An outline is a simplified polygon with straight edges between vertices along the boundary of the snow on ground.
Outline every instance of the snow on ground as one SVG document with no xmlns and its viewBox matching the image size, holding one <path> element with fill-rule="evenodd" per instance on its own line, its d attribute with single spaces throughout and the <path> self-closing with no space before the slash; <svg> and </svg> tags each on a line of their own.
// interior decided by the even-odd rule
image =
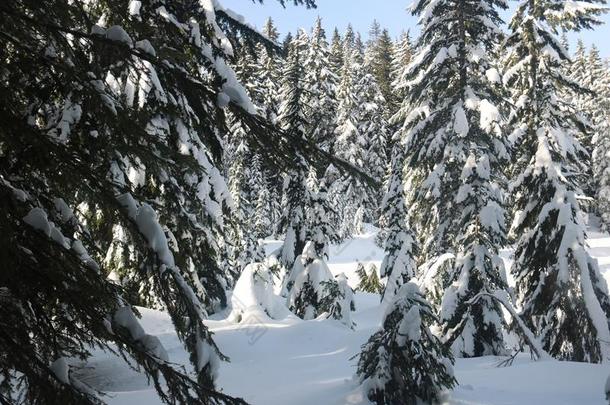
<svg viewBox="0 0 610 405">
<path fill-rule="evenodd" d="M 378 295 L 358 293 L 356 297 L 355 330 L 351 330 L 336 321 L 328 320 L 303 321 L 292 316 L 281 320 L 258 319 L 254 314 L 237 325 L 228 321 L 225 314 L 219 314 L 207 322 L 220 349 L 231 358 L 231 362 L 222 364 L 218 384 L 226 393 L 243 398 L 254 405 L 302 405 L 367 404 L 353 377 L 357 360 L 351 358 L 358 354 L 360 347 L 379 326 L 381 311 Z M 460 384 L 451 395 L 448 404 L 481 405 L 536 405 L 540 404 L 567 405 L 600 405 L 608 403 L 604 400 L 604 386 L 610 371 L 610 364 L 600 365 L 552 361 L 531 362 L 528 355 L 518 356 L 512 367 L 497 367 L 502 358 L 490 357 L 456 360 L 456 375 Z M 154 391 L 143 376 L 125 366 L 120 360 L 106 353 L 98 353 L 84 375 L 88 383 L 113 393 L 106 399 L 109 403 L 126 405 L 159 403 Z M 375 229 L 367 228 L 365 233 L 341 245 L 331 247 L 329 265 L 333 274 L 346 273 L 352 286 L 359 284 L 355 274 L 357 261 L 379 265 L 383 257 L 382 252 L 374 243 Z M 188 364 L 188 357 L 177 339 L 167 314 L 141 308 L 143 326 L 147 333 L 158 336 L 167 349 L 171 361 L 181 364 Z M 605 277 L 610 282 L 610 236 L 591 231 L 589 243 L 591 252 L 598 259 Z M 277 241 L 268 241 L 268 252 L 280 246 Z M 510 250 L 501 252 L 504 258 L 510 261 Z"/>
</svg>

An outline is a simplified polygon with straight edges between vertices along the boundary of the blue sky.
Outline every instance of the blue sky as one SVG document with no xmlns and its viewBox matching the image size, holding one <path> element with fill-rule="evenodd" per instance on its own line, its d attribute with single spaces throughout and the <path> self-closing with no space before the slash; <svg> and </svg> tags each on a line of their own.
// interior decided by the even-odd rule
<svg viewBox="0 0 610 405">
<path fill-rule="evenodd" d="M 260 28 L 269 15 L 273 18 L 281 33 L 293 32 L 300 27 L 310 28 L 318 15 L 322 16 L 324 25 L 329 36 L 335 26 L 343 33 L 348 23 L 352 23 L 356 31 L 366 34 L 373 20 L 377 19 L 383 27 L 388 28 L 392 36 L 396 37 L 404 30 L 410 29 L 416 32 L 416 20 L 406 10 L 412 0 L 317 0 L 318 8 L 314 10 L 308 10 L 304 7 L 296 7 L 288 4 L 284 10 L 276 0 L 265 0 L 265 4 L 254 3 L 250 0 L 221 0 L 222 5 L 245 16 L 247 21 Z M 582 38 L 587 45 L 596 44 L 600 50 L 602 57 L 610 57 L 610 15 L 605 15 L 603 18 L 606 23 L 592 31 L 573 34 L 570 39 L 573 43 L 577 38 Z"/>
</svg>

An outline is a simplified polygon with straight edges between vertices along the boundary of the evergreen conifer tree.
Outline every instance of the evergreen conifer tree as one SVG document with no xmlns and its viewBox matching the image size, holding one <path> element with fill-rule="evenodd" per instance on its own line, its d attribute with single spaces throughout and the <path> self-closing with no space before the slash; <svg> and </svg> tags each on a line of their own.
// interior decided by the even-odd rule
<svg viewBox="0 0 610 405">
<path fill-rule="evenodd" d="M 353 326 L 351 319 L 351 311 L 355 309 L 353 298 L 353 292 L 348 285 L 345 276 L 335 279 L 326 264 L 317 254 L 313 242 L 307 242 L 302 254 L 297 257 L 284 286 L 284 292 L 287 296 L 287 304 L 290 310 L 303 319 L 312 320 L 324 314 L 328 317 L 342 321 L 349 327 Z"/>
<path fill-rule="evenodd" d="M 350 23 L 347 27 L 344 36 L 343 35 L 342 48 L 345 50 L 346 48 L 352 50 L 356 49 L 356 34 L 354 31 L 352 24 Z M 344 50 L 343 53 L 343 59 L 345 56 L 345 52 Z"/>
<path fill-rule="evenodd" d="M 386 176 L 388 159 L 389 125 L 386 119 L 387 115 L 387 104 L 382 91 L 374 75 L 366 72 L 360 79 L 356 87 L 357 98 L 360 102 L 357 108 L 357 115 L 359 126 L 359 132 L 366 143 L 364 147 L 365 151 L 363 162 L 363 167 L 372 178 L 381 184 Z M 366 194 L 367 209 L 366 218 L 369 221 L 377 215 L 378 200 L 375 195 L 370 195 L 371 191 L 376 194 L 378 190 L 370 190 L 363 187 Z M 369 66 L 365 65 L 365 70 L 370 70 Z"/>
<path fill-rule="evenodd" d="M 336 90 L 338 79 L 331 66 L 331 55 L 325 32 L 322 26 L 322 21 L 319 17 L 315 23 L 309 40 L 304 63 L 307 68 L 305 74 L 306 92 L 305 97 L 310 113 L 308 118 L 310 126 L 309 131 L 311 140 L 324 150 L 330 152 L 334 147 L 334 123 L 337 109 Z"/>
<path fill-rule="evenodd" d="M 392 64 L 395 51 L 393 42 L 387 29 L 382 30 L 377 21 L 375 20 L 369 33 L 369 38 L 365 55 L 365 64 L 369 73 L 373 75 L 385 102 L 389 105 L 396 103 L 392 85 L 393 77 L 392 68 Z M 386 114 L 385 119 L 389 118 Z"/>
<path fill-rule="evenodd" d="M 329 59 L 331 70 L 335 75 L 339 75 L 343 66 L 343 41 L 340 34 L 338 29 L 336 27 L 333 32 L 330 48 L 330 52 Z"/>
<path fill-rule="evenodd" d="M 330 214 L 332 210 L 328 199 L 326 183 L 324 179 L 319 181 L 314 170 L 311 170 L 307 180 L 308 191 L 311 196 L 310 205 L 307 210 L 308 231 L 307 240 L 313 242 L 316 253 L 320 258 L 328 258 L 329 254 L 329 242 L 336 242 L 338 239 L 334 228 L 331 223 Z"/>
<path fill-rule="evenodd" d="M 380 277 L 386 278 L 385 287 L 381 297 L 384 302 L 390 302 L 401 286 L 416 276 L 417 266 L 416 267 L 417 247 L 415 238 L 407 227 L 407 208 L 405 204 L 404 183 L 404 156 L 405 150 L 403 145 L 398 144 L 394 149 L 391 170 L 385 194 L 381 204 L 380 213 L 384 219 L 384 236 L 383 247 L 386 252 L 380 268 Z"/>
<path fill-rule="evenodd" d="M 339 273 L 332 282 L 323 283 L 325 295 L 320 304 L 322 311 L 327 312 L 330 319 L 334 319 L 339 321 L 348 327 L 353 329 L 355 325 L 350 314 L 356 310 L 354 296 L 354 290 L 349 286 L 347 276 L 343 273 Z"/>
<path fill-rule="evenodd" d="M 359 279 L 359 283 L 356 289 L 359 291 L 371 293 L 382 293 L 384 288 L 379 279 L 376 266 L 372 262 L 368 267 L 368 271 L 365 267 L 361 262 L 358 262 L 357 267 L 356 274 Z"/>
<path fill-rule="evenodd" d="M 355 51 L 349 46 L 349 42 L 346 38 L 344 48 L 343 66 L 341 71 L 340 82 L 337 90 L 338 108 L 337 112 L 335 154 L 353 165 L 363 167 L 364 163 L 366 144 L 364 139 L 360 136 L 357 110 L 359 102 L 356 97 L 356 87 L 358 79 L 358 73 L 361 69 L 360 59 Z M 342 178 L 333 184 L 333 192 L 341 195 L 343 208 L 336 210 L 340 215 L 340 222 L 339 233 L 342 238 L 348 237 L 354 233 L 354 220 L 356 211 L 363 203 L 362 195 L 352 179 Z"/>
<path fill-rule="evenodd" d="M 270 123 L 276 123 L 278 115 L 278 103 L 280 79 L 281 74 L 280 69 L 280 56 L 275 52 L 271 51 L 262 44 L 257 44 L 256 53 L 258 57 L 258 63 L 256 63 L 254 75 L 258 78 L 263 95 L 258 106 L 264 110 L 264 115 Z M 275 42 L 280 37 L 271 17 L 266 22 L 263 28 L 263 33 L 266 37 Z"/>
<path fill-rule="evenodd" d="M 573 12 L 564 7 L 566 2 L 554 2 L 552 19 L 547 12 L 548 3 L 539 1 L 522 1 L 510 25 L 511 33 L 507 43 L 511 50 L 504 82 L 515 90 L 514 98 L 516 109 L 511 120 L 512 136 L 522 167 L 512 186 L 517 196 L 516 203 L 519 212 L 513 223 L 513 232 L 520 236 L 515 249 L 512 271 L 515 277 L 517 302 L 525 322 L 539 337 L 545 350 L 554 357 L 566 360 L 600 362 L 608 358 L 610 335 L 608 324 L 610 309 L 607 287 L 598 270 L 597 265 L 586 250 L 586 233 L 578 200 L 587 152 L 576 138 L 588 127 L 578 116 L 572 104 L 561 97 L 560 89 L 571 82 L 564 77 L 561 66 L 569 58 L 556 38 L 558 27 L 578 30 L 589 28 L 597 22 L 596 17 L 602 10 L 594 6 L 595 2 L 584 2 Z"/>
<path fill-rule="evenodd" d="M 357 373 L 365 393 L 372 402 L 381 405 L 391 405 L 396 404 L 415 405 L 423 403 L 440 403 L 446 391 L 458 384 L 453 375 L 453 357 L 448 348 L 429 330 L 437 321 L 432 308 L 414 283 L 406 283 L 400 289 L 386 310 L 381 329 L 373 335 L 363 347 L 359 357 Z"/>
<path fill-rule="evenodd" d="M 596 92 L 596 101 L 598 107 L 594 122 L 596 126 L 596 133 L 594 137 L 594 149 L 592 159 L 593 171 L 597 187 L 596 197 L 596 208 L 601 220 L 602 229 L 608 231 L 610 228 L 610 68 L 607 63 L 602 63 L 601 70 L 594 89 Z"/>
<path fill-rule="evenodd" d="M 587 177 L 583 187 L 586 195 L 595 198 L 594 211 L 600 216 L 602 228 L 607 230 L 610 223 L 610 197 L 608 189 L 608 175 L 606 171 L 609 165 L 608 148 L 610 141 L 610 77 L 608 71 L 601 58 L 598 49 L 593 45 L 590 50 L 587 60 L 588 73 L 583 83 L 578 83 L 592 91 L 588 94 L 584 107 L 584 112 L 592 128 L 593 135 L 591 139 L 592 146 L 591 151 L 592 155 L 590 160 L 593 177 Z"/>
<path fill-rule="evenodd" d="M 306 209 L 311 205 L 311 196 L 306 182 L 309 171 L 307 163 L 303 156 L 296 155 L 291 169 L 285 179 L 284 191 L 285 205 L 281 220 L 282 227 L 285 231 L 285 237 L 280 256 L 282 264 L 287 268 L 291 268 L 299 252 L 303 251 L 308 236 Z M 305 140 L 310 140 L 310 124 L 308 120 L 309 112 L 306 102 L 307 98 L 304 67 L 305 53 L 308 41 L 307 35 L 304 31 L 300 31 L 298 37 L 292 42 L 284 71 L 280 97 L 281 101 L 279 122 L 283 130 L 295 137 Z"/>
<path fill-rule="evenodd" d="M 392 56 L 391 71 L 392 83 L 394 99 L 390 99 L 389 109 L 391 113 L 397 112 L 407 95 L 407 90 L 404 86 L 408 82 L 404 77 L 408 70 L 413 54 L 413 45 L 411 40 L 409 31 L 402 33 L 398 41 L 394 46 L 394 51 Z"/>
<path fill-rule="evenodd" d="M 507 8 L 503 1 L 474 0 L 459 4 L 447 1 L 434 2 L 423 0 L 415 3 L 412 11 L 419 16 L 422 31 L 417 46 L 418 53 L 402 78 L 402 86 L 411 90 L 397 117 L 404 122 L 402 135 L 407 153 L 405 166 L 408 214 L 408 223 L 419 237 L 422 250 L 419 259 L 423 262 L 447 253 L 454 253 L 457 259 L 444 271 L 438 273 L 435 282 L 445 292 L 440 307 L 441 336 L 457 355 L 469 357 L 505 353 L 503 331 L 505 324 L 501 308 L 493 299 L 489 298 L 472 303 L 472 299 L 481 293 L 507 290 L 504 266 L 498 252 L 505 242 L 502 168 L 508 157 L 502 130 L 501 94 L 498 88 L 498 73 L 490 63 L 490 55 L 500 38 L 498 8 Z"/>
</svg>

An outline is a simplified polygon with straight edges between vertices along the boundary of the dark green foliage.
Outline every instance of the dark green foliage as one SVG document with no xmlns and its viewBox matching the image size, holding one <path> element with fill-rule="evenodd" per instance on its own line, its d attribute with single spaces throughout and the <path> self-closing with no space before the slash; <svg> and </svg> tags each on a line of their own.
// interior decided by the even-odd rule
<svg viewBox="0 0 610 405">
<path fill-rule="evenodd" d="M 377 274 L 377 267 L 373 264 L 370 263 L 368 273 L 363 264 L 359 262 L 357 268 L 356 273 L 360 280 L 356 290 L 371 293 L 383 294 L 384 287 L 381 283 Z"/>
<path fill-rule="evenodd" d="M 396 94 L 392 85 L 393 76 L 392 67 L 393 58 L 395 50 L 393 42 L 387 29 L 382 29 L 375 20 L 369 34 L 369 41 L 367 45 L 366 56 L 366 62 L 369 67 L 369 71 L 374 77 L 379 87 L 385 102 L 385 107 L 397 104 Z M 388 115 L 390 110 L 388 109 Z"/>
<path fill-rule="evenodd" d="M 291 270 L 285 281 L 284 294 L 287 298 L 288 308 L 299 317 L 306 320 L 312 320 L 324 314 L 328 317 L 339 320 L 351 328 L 354 324 L 351 320 L 351 311 L 354 310 L 353 291 L 348 285 L 346 275 L 340 274 L 335 279 L 324 261 L 317 256 L 313 242 L 307 242 L 302 254 L 297 257 Z"/>
</svg>

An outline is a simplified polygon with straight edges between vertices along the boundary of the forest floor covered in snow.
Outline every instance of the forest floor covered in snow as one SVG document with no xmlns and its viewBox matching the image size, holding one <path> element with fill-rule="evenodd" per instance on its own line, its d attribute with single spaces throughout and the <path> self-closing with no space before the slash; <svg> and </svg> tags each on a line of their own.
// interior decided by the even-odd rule
<svg viewBox="0 0 610 405">
<path fill-rule="evenodd" d="M 379 326 L 382 313 L 378 294 L 356 293 L 355 330 L 351 330 L 337 321 L 331 320 L 304 321 L 292 316 L 280 320 L 260 319 L 254 316 L 244 319 L 238 324 L 229 321 L 226 314 L 218 314 L 206 323 L 214 333 L 217 346 L 232 360 L 220 366 L 218 385 L 228 394 L 241 397 L 253 405 L 303 405 L 368 404 L 353 377 L 360 347 Z M 520 355 L 510 367 L 500 367 L 501 357 L 486 357 L 474 359 L 458 359 L 455 366 L 457 379 L 460 385 L 449 395 L 448 404 L 535 405 L 539 404 L 568 405 L 606 404 L 604 397 L 604 384 L 610 372 L 610 364 L 600 365 L 553 361 L 532 362 L 527 355 Z M 159 403 L 153 388 L 149 386 L 144 376 L 131 369 L 116 357 L 106 353 L 97 353 L 86 374 L 87 382 L 95 387 L 112 393 L 105 400 L 112 404 L 154 404 Z M 380 264 L 384 254 L 374 243 L 375 231 L 370 229 L 367 233 L 331 248 L 329 266 L 334 274 L 346 273 L 353 288 L 359 283 L 355 272 L 358 262 Z M 147 333 L 158 336 L 167 350 L 171 361 L 181 364 L 188 364 L 188 357 L 176 336 L 168 316 L 162 312 L 140 309 L 143 325 Z M 598 260 L 606 280 L 610 282 L 610 236 L 591 231 L 589 242 L 591 252 Z M 268 247 L 271 251 L 279 243 L 270 241 Z M 511 253 L 507 251 L 502 254 L 508 259 Z"/>
</svg>

